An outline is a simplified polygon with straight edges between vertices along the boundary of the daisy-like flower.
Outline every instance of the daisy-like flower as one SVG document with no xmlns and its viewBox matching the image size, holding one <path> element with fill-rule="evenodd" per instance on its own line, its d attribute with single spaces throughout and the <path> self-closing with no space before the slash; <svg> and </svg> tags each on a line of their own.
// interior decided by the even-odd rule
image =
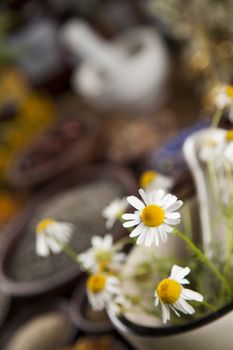
<svg viewBox="0 0 233 350">
<path fill-rule="evenodd" d="M 203 301 L 203 297 L 201 294 L 189 289 L 183 287 L 184 284 L 189 284 L 188 280 L 183 278 L 190 273 L 190 268 L 188 267 L 183 268 L 176 265 L 173 265 L 171 272 L 170 277 L 163 280 L 158 285 L 154 295 L 155 297 L 155 306 L 158 306 L 159 302 L 161 303 L 163 319 L 164 324 L 170 320 L 170 308 L 178 316 L 180 316 L 179 311 L 185 314 L 191 315 L 195 313 L 195 309 L 186 301 L 190 300 L 201 302 Z"/>
<path fill-rule="evenodd" d="M 116 315 L 120 315 L 126 312 L 132 308 L 132 303 L 124 294 L 120 293 L 120 294 L 113 298 L 108 305 L 108 310 L 112 313 Z"/>
<path fill-rule="evenodd" d="M 130 233 L 130 237 L 137 237 L 137 244 L 144 244 L 147 246 L 151 246 L 154 242 L 157 247 L 159 244 L 159 237 L 165 243 L 167 240 L 167 233 L 171 233 L 174 229 L 169 225 L 176 225 L 180 223 L 181 214 L 175 211 L 182 206 L 183 202 L 173 195 L 167 194 L 161 189 L 153 191 L 150 193 L 145 193 L 143 189 L 139 189 L 139 193 L 142 199 L 141 200 L 134 196 L 127 197 L 128 202 L 137 210 L 133 213 L 122 215 L 123 220 L 129 220 L 122 225 L 126 228 L 137 227 Z"/>
<path fill-rule="evenodd" d="M 149 191 L 149 192 L 160 188 L 165 190 L 166 192 L 170 190 L 174 183 L 174 182 L 171 177 L 165 176 L 160 174 L 153 170 L 147 170 L 149 171 L 145 171 L 141 176 L 139 180 L 140 187 L 144 189 L 145 191 Z"/>
<path fill-rule="evenodd" d="M 39 222 L 36 227 L 36 253 L 40 256 L 45 257 L 49 255 L 50 251 L 55 254 L 60 253 L 63 249 L 63 245 L 68 244 L 71 238 L 74 231 L 74 225 L 64 222 L 59 222 L 51 218 L 46 218 Z"/>
<path fill-rule="evenodd" d="M 103 310 L 105 306 L 106 306 L 110 303 L 112 298 L 117 295 L 120 294 L 120 285 L 119 281 L 116 277 L 108 276 L 102 273 L 98 273 L 96 274 L 90 275 L 90 276 L 87 281 L 87 293 L 88 299 L 94 310 L 99 310 L 97 311 Z"/>
<path fill-rule="evenodd" d="M 104 208 L 102 212 L 102 216 L 106 219 L 106 228 L 108 229 L 112 228 L 112 227 L 117 219 L 121 218 L 122 215 L 126 209 L 128 205 L 126 198 L 121 198 L 123 199 L 117 198 L 116 198 L 106 207 Z"/>
<path fill-rule="evenodd" d="M 206 163 L 206 162 L 213 161 L 217 161 L 217 162 L 221 160 L 219 157 L 221 156 L 223 143 L 224 141 L 224 134 L 216 134 L 215 136 L 211 135 L 207 138 L 201 146 L 199 152 L 199 156 L 200 160 Z"/>
<path fill-rule="evenodd" d="M 113 245 L 113 237 L 108 234 L 103 238 L 99 236 L 94 236 L 91 241 L 92 245 L 92 248 L 88 249 L 86 252 L 79 255 L 79 260 L 85 270 L 88 270 L 92 272 L 103 271 L 115 271 L 113 272 L 119 271 L 126 256 L 124 253 L 118 252 L 115 251 Z"/>
<path fill-rule="evenodd" d="M 224 158 L 228 161 L 233 165 L 233 129 L 228 131 L 227 131 L 225 136 L 226 144 L 224 152 Z"/>
<path fill-rule="evenodd" d="M 222 84 L 217 84 L 211 91 L 209 96 L 209 100 L 220 110 L 227 109 L 229 110 L 229 118 L 233 123 L 233 87 L 232 85 Z"/>
</svg>

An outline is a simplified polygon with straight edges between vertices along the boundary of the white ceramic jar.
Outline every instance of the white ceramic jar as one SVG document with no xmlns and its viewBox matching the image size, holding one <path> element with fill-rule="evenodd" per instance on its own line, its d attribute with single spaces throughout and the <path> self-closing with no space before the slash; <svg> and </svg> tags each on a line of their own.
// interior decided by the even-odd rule
<svg viewBox="0 0 233 350">
<path fill-rule="evenodd" d="M 138 350 L 179 350 L 183 349 L 194 350 L 232 350 L 233 346 L 233 334 L 232 330 L 233 322 L 233 302 L 231 304 L 214 313 L 209 316 L 194 322 L 181 326 L 164 327 L 160 328 L 142 326 L 142 325 L 134 323 L 126 319 L 117 317 L 113 314 L 109 314 L 111 320 L 115 328 Z"/>
</svg>

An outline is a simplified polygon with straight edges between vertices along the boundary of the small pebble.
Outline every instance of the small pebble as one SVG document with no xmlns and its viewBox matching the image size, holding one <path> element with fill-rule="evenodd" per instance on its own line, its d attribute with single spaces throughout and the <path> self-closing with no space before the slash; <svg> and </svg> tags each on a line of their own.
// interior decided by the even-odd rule
<svg viewBox="0 0 233 350">
<path fill-rule="evenodd" d="M 56 349 L 64 344 L 69 341 L 74 329 L 72 323 L 64 313 L 60 312 L 53 312 L 38 316 L 33 318 L 20 327 L 12 337 L 5 350 L 51 350 Z"/>
</svg>

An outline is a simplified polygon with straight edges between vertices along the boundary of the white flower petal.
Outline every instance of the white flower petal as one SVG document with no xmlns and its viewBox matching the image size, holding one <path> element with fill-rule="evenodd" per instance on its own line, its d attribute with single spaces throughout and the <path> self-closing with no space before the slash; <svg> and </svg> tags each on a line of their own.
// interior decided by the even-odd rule
<svg viewBox="0 0 233 350">
<path fill-rule="evenodd" d="M 93 236 L 91 240 L 91 243 L 94 248 L 101 248 L 102 242 L 102 238 L 99 236 Z"/>
<path fill-rule="evenodd" d="M 172 205 L 173 204 L 177 201 L 177 197 L 173 195 L 169 194 L 167 194 L 163 199 L 161 205 L 162 203 L 162 207 L 165 209 Z"/>
<path fill-rule="evenodd" d="M 113 239 L 112 235 L 108 234 L 102 239 L 102 248 L 107 250 L 110 249 L 111 249 L 113 243 Z"/>
<path fill-rule="evenodd" d="M 153 191 L 151 194 L 151 204 L 160 205 L 161 205 L 161 201 L 165 193 L 164 190 L 160 189 L 159 190 Z"/>
<path fill-rule="evenodd" d="M 140 223 L 140 219 L 137 219 L 129 221 L 123 223 L 123 227 L 128 228 L 138 225 Z"/>
<path fill-rule="evenodd" d="M 162 242 L 165 243 L 167 242 L 167 234 L 165 230 L 160 226 L 159 228 L 158 226 L 158 229 Z"/>
<path fill-rule="evenodd" d="M 113 218 L 109 219 L 111 218 L 107 219 L 105 225 L 106 229 L 111 229 L 113 226 L 115 222 L 115 219 L 111 219 Z"/>
<path fill-rule="evenodd" d="M 190 273 L 190 268 L 188 267 L 186 267 L 181 269 L 177 272 L 176 277 L 177 282 L 181 281 L 182 279 Z"/>
<path fill-rule="evenodd" d="M 179 318 L 180 316 L 179 312 L 175 309 L 175 306 L 174 308 L 171 304 L 170 307 Z"/>
<path fill-rule="evenodd" d="M 129 237 L 130 236 L 131 238 L 139 236 L 144 230 L 145 228 L 144 224 L 142 222 L 130 233 Z"/>
<path fill-rule="evenodd" d="M 185 300 L 180 297 L 179 301 L 181 306 L 185 309 L 183 310 L 186 310 L 187 313 L 191 315 L 195 313 L 195 309 L 189 304 L 185 301 L 187 300 Z"/>
<path fill-rule="evenodd" d="M 190 282 L 186 279 L 181 279 L 179 283 L 183 285 L 184 284 L 190 284 Z"/>
<path fill-rule="evenodd" d="M 164 221 L 165 223 L 171 225 L 175 225 L 179 224 L 181 220 L 179 219 L 175 219 L 165 218 Z"/>
<path fill-rule="evenodd" d="M 176 275 L 181 271 L 183 270 L 183 268 L 177 265 L 173 265 L 172 270 L 171 268 L 171 273 L 169 278 L 172 279 L 176 280 L 174 279 L 176 279 Z"/>
<path fill-rule="evenodd" d="M 177 265 L 174 265 L 172 268 L 170 277 L 169 278 L 176 280 L 179 284 L 180 282 L 184 277 L 190 273 L 190 269 L 191 268 L 187 267 L 184 268 Z"/>
<path fill-rule="evenodd" d="M 46 239 L 42 233 L 36 235 L 36 252 L 39 256 L 46 257 L 49 255 L 49 248 L 47 244 Z"/>
<path fill-rule="evenodd" d="M 177 210 L 183 205 L 183 201 L 179 200 L 176 201 L 176 202 L 166 208 L 166 212 L 171 212 Z"/>
<path fill-rule="evenodd" d="M 151 229 L 147 231 L 146 236 L 145 242 L 145 246 L 150 247 L 152 245 L 153 241 L 153 229 Z"/>
<path fill-rule="evenodd" d="M 136 219 L 136 215 L 133 213 L 126 213 L 122 215 L 122 219 L 127 220 L 132 220 Z"/>
<path fill-rule="evenodd" d="M 159 299 L 155 294 L 155 304 L 153 304 L 157 307 L 159 304 Z"/>
<path fill-rule="evenodd" d="M 165 231 L 165 232 L 170 233 L 175 229 L 170 226 L 164 223 L 163 224 L 159 226 L 159 227 Z"/>
<path fill-rule="evenodd" d="M 155 228 L 154 231 L 154 238 L 155 244 L 158 248 L 159 244 L 159 233 L 157 228 Z"/>
<path fill-rule="evenodd" d="M 132 206 L 138 210 L 143 210 L 145 206 L 145 204 L 135 196 L 131 196 L 127 197 L 127 199 L 128 203 L 132 205 Z"/>
<path fill-rule="evenodd" d="M 139 245 L 143 244 L 146 238 L 147 232 L 147 230 L 144 231 L 146 232 L 141 233 L 138 238 L 136 242 L 137 245 Z"/>
<path fill-rule="evenodd" d="M 58 254 L 63 250 L 62 245 L 58 244 L 56 241 L 50 240 L 48 242 L 50 249 L 54 254 Z"/>
<path fill-rule="evenodd" d="M 159 233 L 157 228 L 155 227 L 154 226 L 153 233 L 154 237 L 154 241 L 157 248 L 159 245 Z"/>
<path fill-rule="evenodd" d="M 181 218 L 181 214 L 177 212 L 169 212 L 167 213 L 166 211 L 165 217 L 171 219 L 180 219 Z"/>
<path fill-rule="evenodd" d="M 169 307 L 165 304 L 161 303 L 162 310 L 163 322 L 165 325 L 169 319 L 170 321 L 170 312 Z"/>
<path fill-rule="evenodd" d="M 147 196 L 147 195 L 143 189 L 139 189 L 139 193 L 141 197 L 147 206 L 150 202 L 149 200 L 149 196 Z"/>
<path fill-rule="evenodd" d="M 193 291 L 189 289 L 183 288 L 181 296 L 185 299 L 188 300 L 193 300 L 201 302 L 203 301 L 203 297 L 200 293 Z"/>
</svg>

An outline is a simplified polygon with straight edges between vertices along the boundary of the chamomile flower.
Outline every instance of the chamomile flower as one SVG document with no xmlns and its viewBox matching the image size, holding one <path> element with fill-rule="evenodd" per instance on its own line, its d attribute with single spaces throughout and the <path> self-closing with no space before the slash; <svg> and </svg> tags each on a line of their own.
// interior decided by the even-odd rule
<svg viewBox="0 0 233 350">
<path fill-rule="evenodd" d="M 99 273 L 91 275 L 90 276 L 87 281 L 87 293 L 88 299 L 94 310 L 99 310 L 97 311 L 103 310 L 105 306 L 107 306 L 110 302 L 112 298 L 120 293 L 120 286 L 119 281 L 116 277 L 108 276 L 102 273 Z"/>
<path fill-rule="evenodd" d="M 102 216 L 106 219 L 106 228 L 109 229 L 113 226 L 116 220 L 120 218 L 126 209 L 128 205 L 126 198 L 121 198 L 123 199 L 117 198 L 116 198 L 106 207 L 104 208 L 102 212 Z"/>
<path fill-rule="evenodd" d="M 63 249 L 62 245 L 69 243 L 72 236 L 74 230 L 74 226 L 72 224 L 64 222 L 59 222 L 51 218 L 46 218 L 39 222 L 36 227 L 36 253 L 40 256 L 45 257 L 49 255 L 50 251 L 55 254 L 60 253 Z"/>
<path fill-rule="evenodd" d="M 120 294 L 113 298 L 108 305 L 108 310 L 112 313 L 116 315 L 120 315 L 128 311 L 132 308 L 132 302 L 122 293 L 120 293 Z"/>
<path fill-rule="evenodd" d="M 109 270 L 117 272 L 121 267 L 122 263 L 125 259 L 126 255 L 123 253 L 115 251 L 113 245 L 113 237 L 108 234 L 103 238 L 99 236 L 94 236 L 91 241 L 92 245 L 92 248 L 88 249 L 86 252 L 79 255 L 79 260 L 85 270 L 88 270 L 92 272 L 96 272 L 100 270 L 105 271 Z"/>
<path fill-rule="evenodd" d="M 180 316 L 179 311 L 185 314 L 191 315 L 195 313 L 195 309 L 186 301 L 191 300 L 202 302 L 204 297 L 201 294 L 189 289 L 183 287 L 184 284 L 189 284 L 188 280 L 183 278 L 190 273 L 190 268 L 188 267 L 183 268 L 176 265 L 173 265 L 171 272 L 170 277 L 163 280 L 158 285 L 154 295 L 155 297 L 155 306 L 158 306 L 159 303 L 161 303 L 163 319 L 163 324 L 170 320 L 170 309 L 178 316 Z"/>
<path fill-rule="evenodd" d="M 227 109 L 229 110 L 229 118 L 233 123 L 233 87 L 232 85 L 222 84 L 217 84 L 211 91 L 209 97 L 210 101 L 220 110 Z"/>
<path fill-rule="evenodd" d="M 153 170 L 147 170 L 149 171 L 145 171 L 141 176 L 139 181 L 140 187 L 144 189 L 147 193 L 148 190 L 149 192 L 160 188 L 166 190 L 164 191 L 169 191 L 173 185 L 174 183 L 171 177 L 165 176 L 160 174 Z"/>
<path fill-rule="evenodd" d="M 181 214 L 175 211 L 180 208 L 183 203 L 181 200 L 177 200 L 176 196 L 169 194 L 165 195 L 165 192 L 161 189 L 153 191 L 150 193 L 145 193 L 143 189 L 139 189 L 139 193 L 142 199 L 141 200 L 134 196 L 127 197 L 128 202 L 137 210 L 133 213 L 123 215 L 122 219 L 129 220 L 122 225 L 126 228 L 137 227 L 130 233 L 130 237 L 138 237 L 136 243 L 140 245 L 145 243 L 145 246 L 151 246 L 154 242 L 157 247 L 159 244 L 160 237 L 164 244 L 167 240 L 167 233 L 171 233 L 174 229 L 169 225 L 176 225 L 180 223 Z"/>
<path fill-rule="evenodd" d="M 233 164 L 233 129 L 226 132 L 225 141 L 226 139 L 226 144 L 224 152 L 224 158 L 232 164 Z"/>
<path fill-rule="evenodd" d="M 211 135 L 205 139 L 205 140 L 201 146 L 199 152 L 199 156 L 200 160 L 206 163 L 210 161 L 216 161 L 217 163 L 222 159 L 218 158 L 221 156 L 223 143 L 224 139 L 224 134 L 220 134 L 212 135 Z"/>
</svg>

